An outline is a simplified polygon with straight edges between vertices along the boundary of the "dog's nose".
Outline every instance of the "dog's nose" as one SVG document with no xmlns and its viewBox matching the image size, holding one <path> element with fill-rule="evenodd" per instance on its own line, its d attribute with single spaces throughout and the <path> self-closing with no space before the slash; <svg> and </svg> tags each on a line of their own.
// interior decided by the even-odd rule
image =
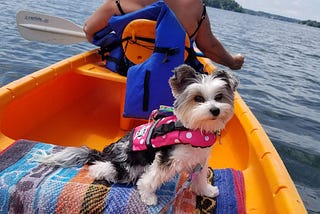
<svg viewBox="0 0 320 214">
<path fill-rule="evenodd" d="M 220 109 L 215 107 L 213 108 L 211 108 L 210 111 L 213 116 L 218 116 L 220 112 Z"/>
</svg>

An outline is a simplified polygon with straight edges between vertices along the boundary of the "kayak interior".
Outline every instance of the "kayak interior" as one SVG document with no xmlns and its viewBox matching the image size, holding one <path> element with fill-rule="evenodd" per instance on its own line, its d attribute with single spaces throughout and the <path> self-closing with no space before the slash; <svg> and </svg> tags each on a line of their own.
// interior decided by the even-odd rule
<svg viewBox="0 0 320 214">
<path fill-rule="evenodd" d="M 119 75 L 106 70 L 101 61 L 96 49 L 70 58 L 43 69 L 5 86 L 0 89 L 0 141 L 0 151 L 15 140 L 25 139 L 66 146 L 79 146 L 84 145 L 101 150 L 106 145 L 114 142 L 135 126 L 144 122 L 143 120 L 122 117 L 123 103 L 125 92 L 125 78 Z M 303 204 L 281 160 L 261 126 L 239 95 L 236 92 L 235 105 L 235 114 L 224 130 L 214 146 L 208 164 L 213 168 L 230 168 L 241 170 L 244 175 L 246 185 L 246 210 L 252 212 L 266 210 L 273 212 L 303 210 Z M 212 70 L 211 63 L 206 62 L 206 69 Z"/>
</svg>

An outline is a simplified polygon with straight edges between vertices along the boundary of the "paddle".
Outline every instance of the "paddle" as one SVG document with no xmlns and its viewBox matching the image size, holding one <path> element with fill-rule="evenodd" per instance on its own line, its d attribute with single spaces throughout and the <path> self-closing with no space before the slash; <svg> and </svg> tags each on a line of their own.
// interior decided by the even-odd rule
<svg viewBox="0 0 320 214">
<path fill-rule="evenodd" d="M 24 11 L 19 11 L 16 16 L 17 23 L 18 29 L 22 37 L 28 40 L 33 41 L 38 41 L 47 43 L 58 44 L 73 44 L 82 42 L 86 42 L 87 40 L 81 26 L 78 25 L 66 19 L 58 17 L 43 14 L 39 13 Z"/>
<path fill-rule="evenodd" d="M 74 44 L 82 42 L 86 42 L 87 40 L 81 26 L 78 25 L 64 18 L 34 12 L 24 11 L 19 11 L 16 16 L 16 18 L 18 29 L 22 37 L 28 40 L 33 41 L 38 41 L 47 43 L 58 44 Z M 195 54 L 200 57 L 205 57 L 200 51 Z"/>
</svg>

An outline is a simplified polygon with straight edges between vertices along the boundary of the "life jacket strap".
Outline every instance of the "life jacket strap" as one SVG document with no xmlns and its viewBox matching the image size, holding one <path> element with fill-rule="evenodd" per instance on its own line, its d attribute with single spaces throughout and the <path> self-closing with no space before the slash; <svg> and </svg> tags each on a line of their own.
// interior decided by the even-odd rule
<svg viewBox="0 0 320 214">
<path fill-rule="evenodd" d="M 149 38 L 137 36 L 134 37 L 135 40 L 133 40 L 133 37 L 129 36 L 124 38 L 123 37 L 122 42 L 130 40 L 132 42 L 136 43 L 136 40 L 139 40 L 151 43 L 155 43 L 155 39 L 153 38 Z"/>
<path fill-rule="evenodd" d="M 183 126 L 180 121 L 173 121 L 167 124 L 162 124 L 153 130 L 152 133 L 151 138 L 156 138 L 158 136 L 162 136 L 170 132 L 175 131 L 182 131 L 189 130 Z"/>
<path fill-rule="evenodd" d="M 121 42 L 116 42 L 116 41 L 106 46 L 102 47 L 101 46 L 98 52 L 99 55 L 101 55 L 102 59 L 103 60 L 107 59 L 104 57 L 106 57 L 106 53 L 110 53 L 113 50 L 121 45 Z"/>
<path fill-rule="evenodd" d="M 154 52 L 161 53 L 165 54 L 165 59 L 164 57 L 163 63 L 168 61 L 167 57 L 170 56 L 174 55 L 179 53 L 179 49 L 178 48 L 174 48 L 158 47 L 154 47 L 153 50 Z M 134 43 L 139 45 L 140 44 L 136 41 L 140 41 L 139 40 L 153 44 L 155 43 L 155 39 L 153 38 L 149 38 L 137 36 L 136 35 L 133 41 L 133 38 L 130 36 L 123 39 L 122 38 L 122 42 L 126 41 L 130 41 Z"/>
<path fill-rule="evenodd" d="M 188 58 L 186 60 L 190 66 L 194 68 L 197 72 L 204 74 L 208 74 L 207 73 L 203 71 L 203 66 L 197 59 L 197 55 L 194 49 L 189 47 L 184 46 L 186 47 L 185 48 L 188 53 Z"/>
<path fill-rule="evenodd" d="M 120 75 L 124 76 L 128 76 L 127 75 L 128 68 L 132 65 L 129 62 L 124 59 L 124 57 L 119 58 L 111 56 L 110 53 L 110 49 L 108 48 L 100 48 L 100 50 L 98 52 L 99 56 L 100 54 L 103 61 L 106 60 L 108 62 L 112 62 L 116 64 L 118 68 L 117 71 Z"/>
<path fill-rule="evenodd" d="M 168 56 L 172 56 L 179 53 L 179 48 L 172 48 L 158 47 L 154 47 L 154 52 L 161 53 L 165 54 L 165 56 L 163 60 L 162 59 L 162 63 L 168 62 L 169 60 L 168 61 Z"/>
</svg>

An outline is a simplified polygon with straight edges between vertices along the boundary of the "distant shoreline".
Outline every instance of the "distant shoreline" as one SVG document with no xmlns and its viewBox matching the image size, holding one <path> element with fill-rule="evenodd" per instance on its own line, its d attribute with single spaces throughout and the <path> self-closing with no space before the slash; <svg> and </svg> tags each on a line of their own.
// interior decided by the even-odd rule
<svg viewBox="0 0 320 214">
<path fill-rule="evenodd" d="M 261 11 L 256 11 L 243 8 L 243 11 L 240 13 L 243 13 L 251 15 L 260 16 L 273 19 L 284 21 L 301 24 L 320 28 L 320 22 L 315 21 L 311 20 L 301 20 L 287 17 L 273 14 Z"/>
<path fill-rule="evenodd" d="M 220 9 L 232 11 L 252 15 L 264 17 L 268 18 L 273 19 L 284 21 L 301 24 L 309 26 L 314 27 L 320 28 L 320 22 L 315 21 L 311 20 L 301 20 L 293 18 L 291 18 L 279 15 L 269 13 L 261 11 L 256 11 L 244 8 L 234 0 L 203 0 L 203 1 L 207 6 Z"/>
</svg>

